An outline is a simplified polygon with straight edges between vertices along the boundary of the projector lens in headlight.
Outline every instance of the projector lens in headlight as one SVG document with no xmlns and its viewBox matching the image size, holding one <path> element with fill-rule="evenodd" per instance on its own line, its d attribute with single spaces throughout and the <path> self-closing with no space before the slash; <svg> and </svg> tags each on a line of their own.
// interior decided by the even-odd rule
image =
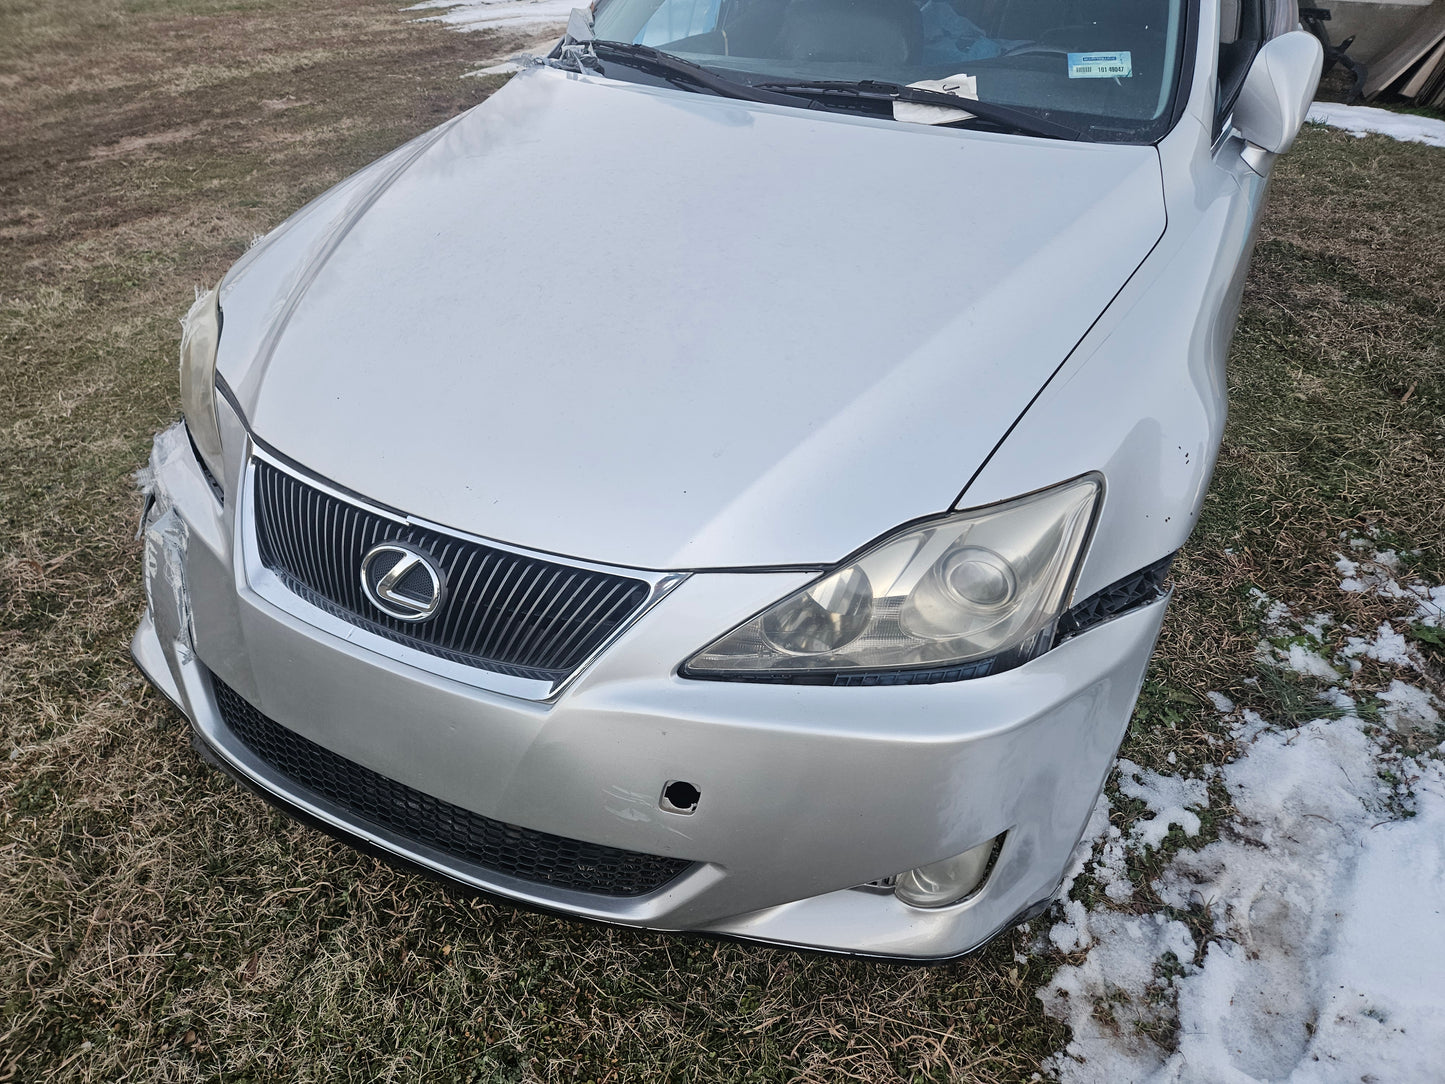
<svg viewBox="0 0 1445 1084">
<path fill-rule="evenodd" d="M 940 573 L 940 579 L 957 604 L 982 609 L 999 607 L 1010 601 L 1016 592 L 1016 577 L 1012 568 L 1005 559 L 989 550 L 973 547 L 964 547 L 949 555 Z"/>
<path fill-rule="evenodd" d="M 1102 485 L 1096 476 L 1088 476 L 1013 501 L 916 524 L 880 541 L 851 562 L 830 572 L 741 625 L 685 662 L 683 676 L 740 680 L 776 680 L 785 676 L 803 679 L 865 671 L 939 670 L 978 662 L 978 674 L 1022 663 L 1052 646 L 1055 621 L 1066 606 Z"/>
</svg>

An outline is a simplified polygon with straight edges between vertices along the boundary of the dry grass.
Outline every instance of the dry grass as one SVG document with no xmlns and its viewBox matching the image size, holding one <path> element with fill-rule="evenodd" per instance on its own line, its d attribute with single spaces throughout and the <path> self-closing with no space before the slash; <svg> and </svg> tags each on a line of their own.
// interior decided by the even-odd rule
<svg viewBox="0 0 1445 1084">
<path fill-rule="evenodd" d="M 383 0 L 0 0 L 0 853 L 0 1080 L 476 1080 L 1019 1080 L 1065 1037 L 1031 996 L 1053 965 L 1013 933 L 961 964 L 919 971 L 581 925 L 447 894 L 290 823 L 201 764 L 189 751 L 179 719 L 130 668 L 125 645 L 142 606 L 131 472 L 143 462 L 151 433 L 173 418 L 177 319 L 194 285 L 212 283 L 255 235 L 358 166 L 486 95 L 496 81 L 457 79 L 470 58 L 503 52 L 499 42 L 411 24 Z M 1341 612 L 1331 563 L 1339 532 L 1375 527 L 1416 548 L 1425 574 L 1445 574 L 1445 386 L 1442 382 L 1445 182 L 1438 151 L 1311 130 L 1281 170 L 1236 345 L 1231 429 L 1204 522 L 1177 570 L 1181 588 L 1137 720 L 1129 755 L 1158 767 L 1172 749 L 1186 765 L 1224 756 L 1201 692 L 1213 687 L 1247 698 L 1258 629 L 1247 587 Z"/>
</svg>

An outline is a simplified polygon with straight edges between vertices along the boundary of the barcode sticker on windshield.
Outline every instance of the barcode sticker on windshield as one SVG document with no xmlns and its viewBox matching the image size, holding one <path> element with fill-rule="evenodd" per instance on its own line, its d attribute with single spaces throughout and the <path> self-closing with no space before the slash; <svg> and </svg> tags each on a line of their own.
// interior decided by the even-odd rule
<svg viewBox="0 0 1445 1084">
<path fill-rule="evenodd" d="M 1067 53 L 1068 78 L 1123 78 L 1132 76 L 1131 51 L 1114 52 Z"/>
</svg>

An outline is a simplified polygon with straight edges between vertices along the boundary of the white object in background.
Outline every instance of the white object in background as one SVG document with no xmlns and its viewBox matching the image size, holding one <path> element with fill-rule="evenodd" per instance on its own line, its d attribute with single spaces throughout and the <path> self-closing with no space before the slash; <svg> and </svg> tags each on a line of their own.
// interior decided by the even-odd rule
<svg viewBox="0 0 1445 1084">
<path fill-rule="evenodd" d="M 544 26 L 556 27 L 559 37 L 577 0 L 465 0 L 459 3 L 452 0 L 424 0 L 405 9 L 412 12 L 434 10 L 441 13 L 423 17 L 464 30 L 504 29 L 522 31 Z"/>
<path fill-rule="evenodd" d="M 1317 102 L 1311 105 L 1306 118 L 1309 122 L 1323 124 L 1347 131 L 1360 138 L 1368 134 L 1382 134 L 1398 141 L 1417 142 L 1437 147 L 1445 147 L 1445 121 L 1418 115 L 1397 113 L 1381 108 Z"/>
</svg>

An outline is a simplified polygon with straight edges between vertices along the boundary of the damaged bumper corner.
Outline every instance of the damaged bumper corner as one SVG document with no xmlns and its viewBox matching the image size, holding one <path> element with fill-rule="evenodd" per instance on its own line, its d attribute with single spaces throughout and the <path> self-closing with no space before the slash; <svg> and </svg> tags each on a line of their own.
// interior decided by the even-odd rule
<svg viewBox="0 0 1445 1084">
<path fill-rule="evenodd" d="M 228 538 L 230 527 L 223 504 L 217 498 L 193 454 L 184 422 L 178 422 L 155 435 L 147 466 L 136 472 L 135 480 L 145 499 L 137 537 L 143 544 L 143 577 L 147 608 L 132 640 L 131 653 L 142 670 L 166 697 L 190 715 L 182 690 L 181 668 L 194 659 L 195 637 L 188 565 L 193 550 L 207 551 L 216 560 L 224 560 L 230 549 Z"/>
</svg>

